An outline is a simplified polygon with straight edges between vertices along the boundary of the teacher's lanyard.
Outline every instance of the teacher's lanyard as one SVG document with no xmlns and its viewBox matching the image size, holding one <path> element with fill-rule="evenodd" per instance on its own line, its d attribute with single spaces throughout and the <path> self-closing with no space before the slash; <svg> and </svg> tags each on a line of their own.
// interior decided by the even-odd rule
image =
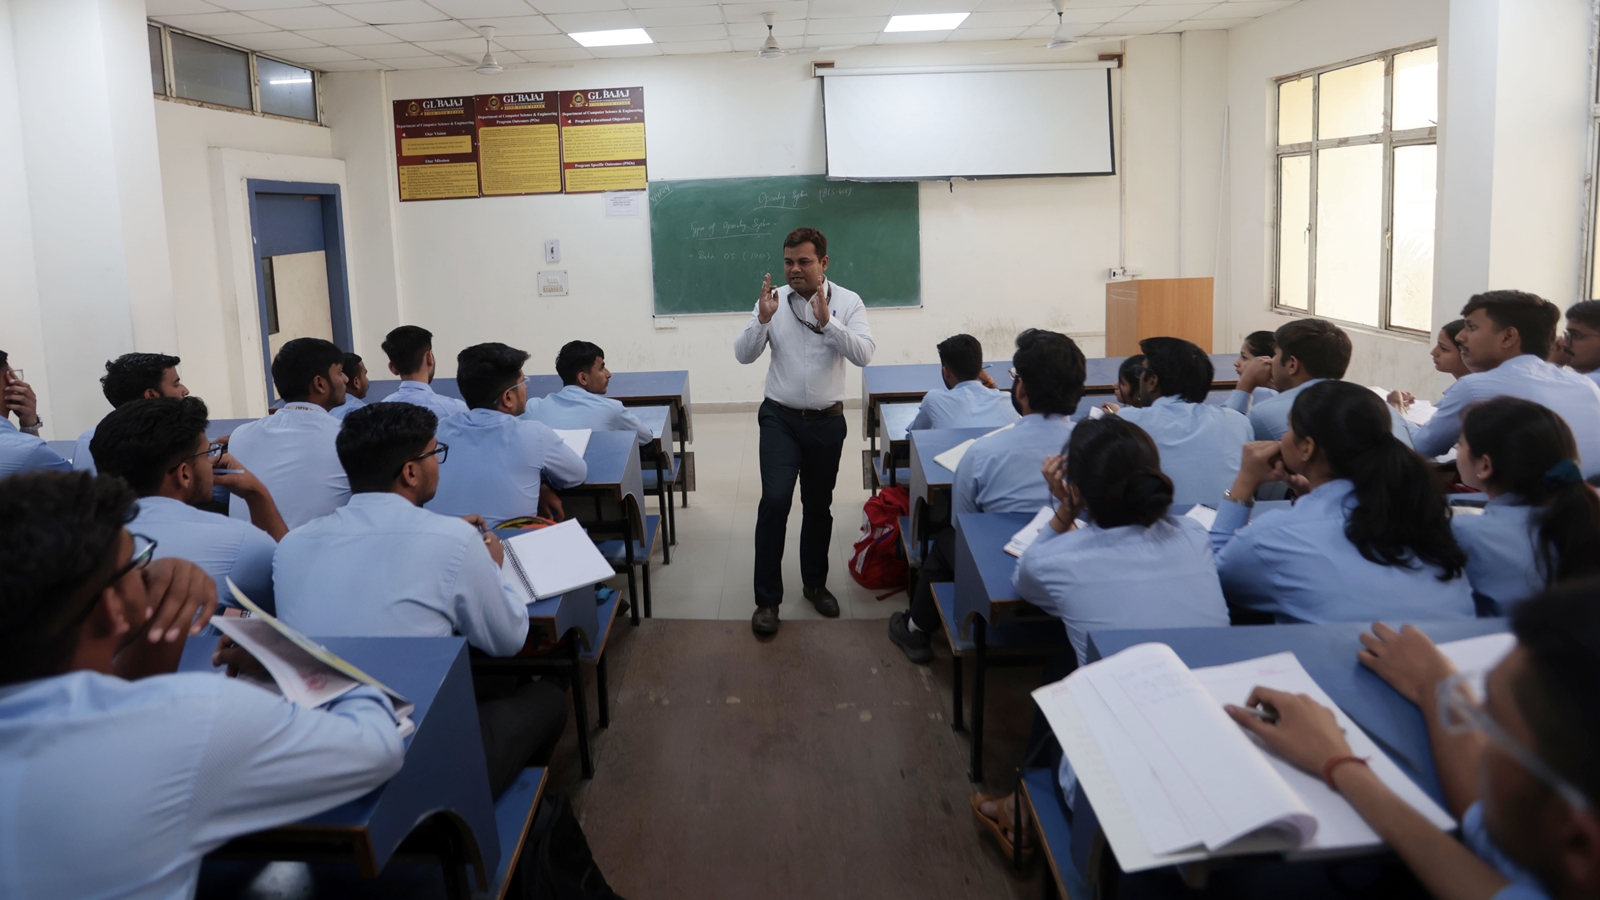
<svg viewBox="0 0 1600 900">
<path fill-rule="evenodd" d="M 790 305 L 791 311 L 799 323 L 814 333 L 819 335 L 823 334 L 823 327 L 808 321 L 795 309 L 793 302 L 798 293 L 791 290 Z M 831 315 L 831 283 L 826 281 L 823 286 L 825 301 L 830 307 Z M 805 301 L 808 305 L 810 300 Z"/>
</svg>

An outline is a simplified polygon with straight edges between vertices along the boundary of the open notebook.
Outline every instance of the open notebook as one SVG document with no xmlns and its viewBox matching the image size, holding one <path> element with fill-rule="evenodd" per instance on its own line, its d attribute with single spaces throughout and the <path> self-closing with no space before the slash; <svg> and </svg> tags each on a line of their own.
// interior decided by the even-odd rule
<svg viewBox="0 0 1600 900">
<path fill-rule="evenodd" d="M 977 440 L 1013 428 L 1016 423 L 1012 423 L 1001 427 L 976 438 L 966 440 L 935 456 L 933 461 L 954 473 L 965 454 Z"/>
<path fill-rule="evenodd" d="M 415 705 L 360 669 L 312 641 L 263 610 L 242 593 L 229 577 L 225 582 L 236 601 L 250 613 L 249 617 L 213 617 L 212 624 L 253 656 L 272 675 L 272 681 L 265 682 L 241 673 L 241 678 L 279 693 L 292 702 L 307 708 L 318 707 L 352 690 L 360 683 L 370 686 L 388 695 L 397 716 L 401 736 L 409 735 L 416 729 L 409 716 Z"/>
<path fill-rule="evenodd" d="M 1256 685 L 1310 695 L 1334 711 L 1355 755 L 1369 758 L 1372 771 L 1398 795 L 1440 828 L 1452 829 L 1456 822 L 1407 777 L 1322 691 L 1290 652 L 1191 672 L 1165 644 L 1141 644 L 1082 668 L 1060 682 L 1040 688 L 1032 694 L 1049 721 L 1125 872 L 1132 872 L 1222 855 L 1284 851 L 1293 859 L 1376 848 L 1383 843 L 1343 797 L 1327 788 L 1319 776 L 1307 773 L 1271 753 L 1226 715 L 1223 703 L 1242 704 Z"/>
<path fill-rule="evenodd" d="M 569 519 L 559 524 L 541 529 L 519 533 L 502 541 L 505 555 L 502 571 L 507 582 L 522 595 L 525 602 L 529 603 L 558 596 L 568 591 L 607 580 L 615 574 L 611 565 L 599 551 L 576 519 Z"/>
<path fill-rule="evenodd" d="M 580 458 L 584 457 L 593 429 L 552 429 Z"/>
</svg>

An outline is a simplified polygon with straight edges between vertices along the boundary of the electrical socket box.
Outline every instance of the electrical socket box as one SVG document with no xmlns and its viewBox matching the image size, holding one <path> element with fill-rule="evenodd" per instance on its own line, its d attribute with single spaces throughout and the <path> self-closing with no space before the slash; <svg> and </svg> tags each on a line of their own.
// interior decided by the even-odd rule
<svg viewBox="0 0 1600 900">
<path fill-rule="evenodd" d="M 1113 279 L 1135 277 L 1144 275 L 1144 267 L 1140 266 L 1124 266 L 1109 269 L 1109 277 Z"/>
<path fill-rule="evenodd" d="M 655 330 L 670 330 L 677 328 L 676 317 L 672 316 L 653 316 L 653 322 Z"/>
<path fill-rule="evenodd" d="M 568 273 L 563 270 L 558 271 L 543 271 L 538 274 L 537 285 L 538 295 L 542 297 L 568 296 Z"/>
<path fill-rule="evenodd" d="M 544 242 L 545 262 L 559 262 L 561 258 L 560 244 L 560 240 L 548 240 Z"/>
</svg>

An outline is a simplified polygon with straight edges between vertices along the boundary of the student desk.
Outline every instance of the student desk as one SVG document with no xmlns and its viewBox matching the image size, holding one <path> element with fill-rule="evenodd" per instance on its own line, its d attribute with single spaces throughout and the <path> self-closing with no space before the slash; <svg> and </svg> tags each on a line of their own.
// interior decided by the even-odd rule
<svg viewBox="0 0 1600 900">
<path fill-rule="evenodd" d="M 619 401 L 629 407 L 667 405 L 671 410 L 680 453 L 687 454 L 687 443 L 692 441 L 692 425 L 689 374 L 687 369 L 644 372 L 613 372 L 605 396 Z M 542 398 L 561 389 L 562 384 L 558 375 L 532 375 L 527 379 L 529 399 Z"/>
<path fill-rule="evenodd" d="M 635 541 L 643 544 L 648 554 L 649 548 L 640 459 L 635 432 L 596 431 L 591 434 L 584 456 L 588 469 L 587 478 L 582 484 L 559 492 L 564 499 L 585 498 L 593 501 L 594 517 L 585 519 L 599 529 L 623 538 L 633 624 L 639 624 L 640 602 L 635 571 Z M 577 514 L 568 509 L 569 517 Z"/>
<path fill-rule="evenodd" d="M 216 856 L 279 860 L 344 860 L 354 862 L 364 877 L 376 877 L 412 831 L 433 832 L 434 855 L 444 864 L 451 895 L 465 898 L 469 892 L 462 866 L 476 868 L 478 889 L 486 889 L 500 859 L 500 846 L 482 746 L 477 739 L 478 725 L 467 646 L 463 638 L 390 638 L 322 638 L 322 644 L 414 703 L 415 732 L 405 739 L 405 764 L 390 781 L 362 797 L 296 823 L 236 838 L 214 852 Z M 191 639 L 186 645 L 179 671 L 218 673 L 209 660 L 216 642 L 206 639 Z"/>
<path fill-rule="evenodd" d="M 663 545 L 663 564 L 670 564 L 670 548 L 675 542 L 675 512 L 671 497 L 671 484 L 676 481 L 669 426 L 672 408 L 668 406 L 646 406 L 633 408 L 633 412 L 650 430 L 653 436 L 651 441 L 640 446 L 641 463 L 651 465 L 654 470 L 654 486 L 658 502 L 658 511 L 667 524 L 667 538 Z"/>
<path fill-rule="evenodd" d="M 935 457 L 968 439 L 980 437 L 995 429 L 977 428 L 920 430 L 908 433 L 910 472 L 909 502 L 913 541 L 923 544 L 933 535 L 934 526 L 948 521 L 954 472 L 937 463 Z M 927 551 L 923 545 L 919 558 Z"/>
<path fill-rule="evenodd" d="M 898 484 L 900 480 L 899 471 L 909 452 L 909 426 L 920 412 L 920 403 L 883 403 L 879 405 L 877 433 L 882 436 L 885 443 L 883 454 L 874 456 L 877 486 Z"/>
<path fill-rule="evenodd" d="M 73 462 L 77 441 L 75 440 L 56 440 L 46 441 L 47 446 L 69 462 Z"/>
<path fill-rule="evenodd" d="M 208 440 L 215 441 L 229 436 L 241 426 L 257 420 L 253 418 L 242 418 L 238 419 L 222 419 L 209 421 L 206 430 Z"/>
<path fill-rule="evenodd" d="M 873 455 L 877 455 L 877 408 L 882 403 L 919 402 L 926 393 L 944 387 L 940 363 L 872 365 L 862 368 L 862 404 L 863 424 Z M 1010 390 L 1012 383 L 1009 371 L 1011 364 L 1009 360 L 985 362 L 984 367 L 1000 390 Z"/>
</svg>

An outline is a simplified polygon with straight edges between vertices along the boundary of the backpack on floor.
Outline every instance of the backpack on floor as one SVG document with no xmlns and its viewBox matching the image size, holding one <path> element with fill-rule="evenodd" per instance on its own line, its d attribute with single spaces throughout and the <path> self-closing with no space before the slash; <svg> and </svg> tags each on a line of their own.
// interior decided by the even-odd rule
<svg viewBox="0 0 1600 900">
<path fill-rule="evenodd" d="M 529 830 L 518 869 L 516 880 L 509 895 L 535 900 L 623 900 L 609 886 L 595 861 L 569 800 L 564 794 L 552 793 L 544 796 Z"/>
<path fill-rule="evenodd" d="M 890 588 L 905 589 L 908 567 L 901 543 L 899 518 L 909 513 L 909 497 L 907 488 L 902 485 L 887 486 L 864 504 L 863 523 L 849 563 L 850 572 L 857 582 L 868 589 L 880 590 Z"/>
</svg>

